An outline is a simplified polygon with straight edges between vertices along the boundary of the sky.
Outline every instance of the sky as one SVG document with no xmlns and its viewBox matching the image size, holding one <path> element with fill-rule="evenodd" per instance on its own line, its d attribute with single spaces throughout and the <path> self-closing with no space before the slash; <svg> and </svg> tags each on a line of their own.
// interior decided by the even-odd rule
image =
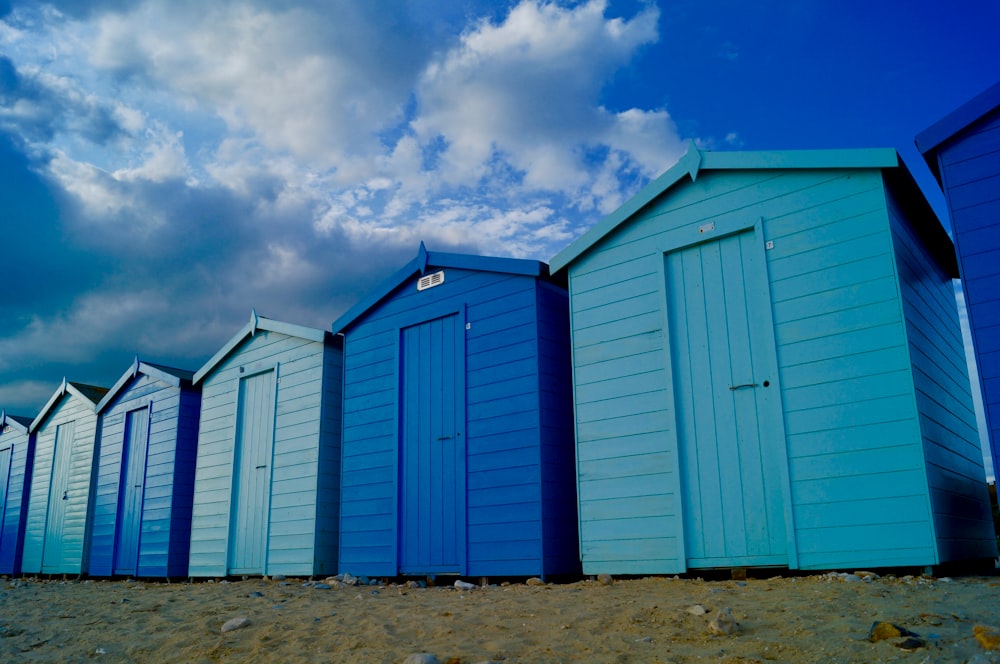
<svg viewBox="0 0 1000 664">
<path fill-rule="evenodd" d="M 35 416 L 63 379 L 110 387 L 135 357 L 195 371 L 256 312 L 272 318 L 322 329 L 417 253 L 421 240 L 431 249 L 547 260 L 676 161 L 691 140 L 706 150 L 751 150 L 896 147 L 946 225 L 945 200 L 912 142 L 915 135 L 1000 79 L 1000 4 L 994 0 L 890 3 L 852 0 L 608 0 L 558 1 L 404 0 L 0 0 L 0 409 Z"/>
</svg>

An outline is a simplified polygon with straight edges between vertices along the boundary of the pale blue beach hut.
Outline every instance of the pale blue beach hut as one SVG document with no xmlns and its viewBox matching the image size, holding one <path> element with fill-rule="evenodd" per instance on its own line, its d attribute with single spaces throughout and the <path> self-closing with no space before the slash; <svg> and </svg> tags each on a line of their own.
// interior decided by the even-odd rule
<svg viewBox="0 0 1000 664">
<path fill-rule="evenodd" d="M 93 507 L 92 498 L 95 480 L 96 456 L 100 444 L 97 405 L 108 389 L 64 380 L 32 423 L 29 430 L 36 435 L 36 450 L 26 522 L 22 569 L 23 573 L 66 574 L 82 574 L 87 572 L 90 527 Z"/>
<path fill-rule="evenodd" d="M 446 574 L 476 576 L 556 575 L 579 572 L 566 290 L 549 276 L 546 264 L 535 261 L 426 251 L 422 244 L 417 256 L 333 324 L 333 331 L 344 334 L 345 364 L 340 570 L 357 574 L 385 576 Z"/>
<path fill-rule="evenodd" d="M 265 575 L 281 574 L 306 576 L 335 573 L 337 567 L 342 366 L 342 341 L 328 332 L 260 317 L 252 312 L 249 322 L 192 377 L 195 385 L 203 389 L 195 477 L 189 569 L 190 576 Z"/>
<path fill-rule="evenodd" d="M 15 575 L 20 573 L 23 548 L 27 501 L 35 450 L 35 435 L 29 431 L 32 419 L 9 414 L 0 410 L 0 574 Z"/>
<path fill-rule="evenodd" d="M 1000 82 L 964 104 L 916 137 L 916 143 L 945 193 L 951 217 L 954 242 L 957 250 L 970 327 L 981 387 L 995 479 L 1000 477 Z"/>
<path fill-rule="evenodd" d="M 583 572 L 674 573 L 701 568 L 768 566 L 810 569 L 933 565 L 955 560 L 994 558 L 996 549 L 952 280 L 958 273 L 952 244 L 896 152 L 892 149 L 730 153 L 701 151 L 692 144 L 680 162 L 555 257 L 550 266 L 569 278 Z"/>
<path fill-rule="evenodd" d="M 151 577 L 187 577 L 196 449 L 201 398 L 200 389 L 193 388 L 191 372 L 140 361 L 138 357 L 98 404 L 101 432 L 88 573 L 92 576 L 125 575 Z"/>
</svg>

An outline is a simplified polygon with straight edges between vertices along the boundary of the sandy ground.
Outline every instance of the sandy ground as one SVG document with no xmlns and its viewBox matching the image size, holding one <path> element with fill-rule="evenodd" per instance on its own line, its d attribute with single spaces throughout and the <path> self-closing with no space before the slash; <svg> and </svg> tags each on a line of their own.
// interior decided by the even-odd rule
<svg viewBox="0 0 1000 664">
<path fill-rule="evenodd" d="M 411 653 L 431 652 L 442 662 L 472 664 L 485 661 L 522 662 L 898 662 L 1000 662 L 1000 651 L 986 650 L 972 634 L 976 625 L 1000 627 L 1000 576 L 939 578 L 884 575 L 869 581 L 830 575 L 719 581 L 657 577 L 621 580 L 605 586 L 595 580 L 543 585 L 509 584 L 464 591 L 452 587 L 412 588 L 391 584 L 318 590 L 299 579 L 180 583 L 20 578 L 0 581 L 0 662 L 403 662 Z M 925 645 L 909 652 L 897 647 L 901 636 L 873 643 L 867 637 L 874 621 L 888 621 L 922 635 Z M 709 630 L 710 619 L 727 606 L 741 625 L 734 635 L 714 635 Z M 222 624 L 239 616 L 249 618 L 249 626 L 222 634 Z M 696 604 L 708 611 L 699 616 Z"/>
</svg>

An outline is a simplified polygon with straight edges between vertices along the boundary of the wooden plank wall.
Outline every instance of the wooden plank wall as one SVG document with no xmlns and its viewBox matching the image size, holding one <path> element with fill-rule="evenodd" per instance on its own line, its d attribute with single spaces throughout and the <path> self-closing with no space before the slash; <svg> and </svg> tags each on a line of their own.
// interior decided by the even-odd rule
<svg viewBox="0 0 1000 664">
<path fill-rule="evenodd" d="M 888 198 L 898 270 L 924 447 L 924 454 L 940 562 L 962 559 L 996 557 L 996 546 L 982 454 L 973 406 L 964 346 L 959 322 L 953 281 L 917 238 L 911 223 L 903 214 L 897 195 L 890 189 Z"/>
<path fill-rule="evenodd" d="M 775 243 L 767 255 L 785 419 L 798 565 L 813 568 L 859 564 L 931 564 L 934 557 L 920 443 L 883 191 L 878 171 L 749 171 L 701 172 L 696 183 L 686 181 L 638 213 L 637 218 L 609 236 L 572 266 L 570 276 L 583 572 L 670 573 L 685 569 L 680 516 L 683 503 L 677 471 L 673 387 L 667 369 L 662 252 L 712 221 L 717 229 L 762 222 L 765 238 Z"/>
<path fill-rule="evenodd" d="M 34 460 L 34 436 L 11 427 L 6 433 L 0 431 L 0 449 L 11 447 L 10 471 L 7 480 L 6 503 L 4 509 L 0 533 L 0 574 L 16 574 L 20 572 L 27 510 L 27 505 Z"/>
<path fill-rule="evenodd" d="M 29 501 L 22 571 L 26 573 L 78 574 L 86 572 L 86 559 L 89 509 L 96 449 L 98 445 L 97 416 L 92 407 L 68 392 L 51 410 L 37 432 L 35 467 L 32 479 L 31 495 Z M 43 569 L 42 562 L 55 438 L 57 426 L 72 421 L 76 422 L 70 463 L 67 504 L 63 533 L 64 552 L 61 564 Z"/>
<path fill-rule="evenodd" d="M 139 546 L 137 576 L 186 576 L 187 572 L 193 480 L 200 397 L 198 392 L 168 385 L 141 372 L 102 414 L 102 443 L 100 451 L 91 544 L 90 575 L 109 576 L 113 571 L 118 513 L 126 412 L 152 404 L 142 514 L 142 529 Z"/>
<path fill-rule="evenodd" d="M 942 182 L 951 213 L 956 246 L 958 250 L 970 326 L 977 358 L 993 462 L 994 476 L 1000 478 L 1000 110 L 996 110 L 943 145 L 939 152 L 939 164 Z"/>
<path fill-rule="evenodd" d="M 195 478 L 189 574 L 196 576 L 220 576 L 226 574 L 230 521 L 230 507 L 239 371 L 241 365 L 251 372 L 257 367 L 280 365 L 280 383 L 277 388 L 266 574 L 311 575 L 315 568 L 317 513 L 318 469 L 323 390 L 323 344 L 271 331 L 259 330 L 223 361 L 203 380 L 201 417 Z"/>
<path fill-rule="evenodd" d="M 447 268 L 444 284 L 418 293 L 414 279 L 402 286 L 346 334 L 343 474 L 340 570 L 359 574 L 388 575 L 397 574 L 398 350 L 400 328 L 463 309 L 469 328 L 466 334 L 466 403 L 468 575 L 524 575 L 544 573 L 541 489 L 538 313 L 535 278 Z"/>
</svg>

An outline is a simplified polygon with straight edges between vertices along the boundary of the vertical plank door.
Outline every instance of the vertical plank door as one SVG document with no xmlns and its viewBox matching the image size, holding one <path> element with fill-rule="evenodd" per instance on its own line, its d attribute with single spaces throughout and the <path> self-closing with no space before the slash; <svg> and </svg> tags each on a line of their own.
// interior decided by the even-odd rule
<svg viewBox="0 0 1000 664">
<path fill-rule="evenodd" d="M 54 438 L 53 457 L 43 551 L 43 557 L 41 571 L 45 573 L 53 573 L 59 571 L 64 562 L 63 537 L 66 508 L 70 498 L 68 493 L 70 462 L 75 434 L 75 420 L 57 426 Z"/>
<path fill-rule="evenodd" d="M 144 407 L 126 413 L 121 474 L 119 489 L 118 525 L 116 536 L 114 574 L 136 574 L 138 561 L 146 467 L 149 427 L 149 407 Z"/>
<path fill-rule="evenodd" d="M 458 356 L 462 331 L 458 315 L 452 315 L 403 329 L 401 343 L 401 409 L 400 572 L 409 574 L 460 573 L 465 551 L 465 439 L 461 427 L 464 420 L 464 396 L 460 389 L 464 364 Z"/>
<path fill-rule="evenodd" d="M 769 369 L 776 365 L 773 327 L 762 311 L 771 304 L 756 233 L 752 230 L 668 253 L 666 259 L 668 310 L 682 484 L 685 546 L 688 567 L 699 567 L 788 564 L 781 477 L 774 455 L 767 454 L 767 446 L 785 444 L 769 434 L 769 424 L 781 418 L 780 396 Z"/>
<path fill-rule="evenodd" d="M 274 369 L 239 379 L 239 387 L 234 469 L 233 473 L 228 571 L 233 574 L 263 574 L 265 568 L 271 476 L 271 458 L 274 428 L 275 380 Z"/>
</svg>

